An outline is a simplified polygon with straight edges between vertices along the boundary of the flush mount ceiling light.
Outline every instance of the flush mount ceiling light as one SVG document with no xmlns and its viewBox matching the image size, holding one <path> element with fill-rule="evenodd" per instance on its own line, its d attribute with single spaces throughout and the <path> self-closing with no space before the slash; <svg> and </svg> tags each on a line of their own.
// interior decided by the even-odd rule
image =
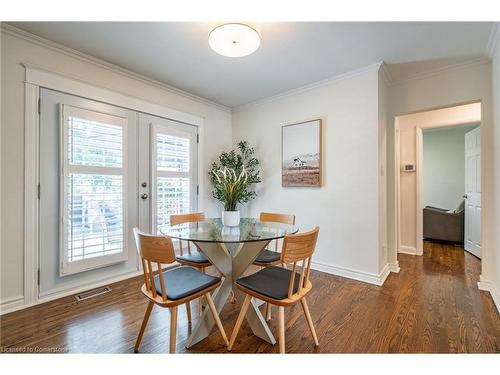
<svg viewBox="0 0 500 375">
<path fill-rule="evenodd" d="M 260 44 L 260 36 L 257 29 L 246 24 L 238 23 L 228 23 L 224 24 L 220 24 L 212 28 L 209 33 L 209 45 L 214 51 L 221 55 L 229 57 L 240 57 L 248 55 L 257 50 Z"/>
</svg>

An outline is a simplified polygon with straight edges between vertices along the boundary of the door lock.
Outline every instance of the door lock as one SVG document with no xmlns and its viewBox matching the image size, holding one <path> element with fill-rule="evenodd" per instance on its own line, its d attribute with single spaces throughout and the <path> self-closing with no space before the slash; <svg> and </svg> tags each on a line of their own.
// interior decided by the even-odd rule
<svg viewBox="0 0 500 375">
<path fill-rule="evenodd" d="M 140 197 L 144 200 L 148 199 L 148 194 L 146 193 L 142 193 Z"/>
</svg>

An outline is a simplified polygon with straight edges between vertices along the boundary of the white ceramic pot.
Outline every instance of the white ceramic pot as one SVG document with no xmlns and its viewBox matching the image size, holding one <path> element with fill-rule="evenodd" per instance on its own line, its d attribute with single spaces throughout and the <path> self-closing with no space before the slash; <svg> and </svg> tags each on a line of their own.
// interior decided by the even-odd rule
<svg viewBox="0 0 500 375">
<path fill-rule="evenodd" d="M 240 212 L 238 211 L 223 211 L 222 214 L 222 223 L 224 226 L 233 227 L 239 226 L 240 222 Z"/>
</svg>

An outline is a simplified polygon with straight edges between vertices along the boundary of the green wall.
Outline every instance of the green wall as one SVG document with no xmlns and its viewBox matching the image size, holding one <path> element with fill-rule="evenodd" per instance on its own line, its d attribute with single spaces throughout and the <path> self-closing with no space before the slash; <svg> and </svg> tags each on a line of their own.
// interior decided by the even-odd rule
<svg viewBox="0 0 500 375">
<path fill-rule="evenodd" d="M 448 209 L 455 209 L 463 198 L 465 190 L 465 134 L 480 125 L 475 124 L 471 125 L 434 129 L 423 130 L 423 185 L 424 195 L 423 200 L 424 206 L 431 206 Z"/>
</svg>

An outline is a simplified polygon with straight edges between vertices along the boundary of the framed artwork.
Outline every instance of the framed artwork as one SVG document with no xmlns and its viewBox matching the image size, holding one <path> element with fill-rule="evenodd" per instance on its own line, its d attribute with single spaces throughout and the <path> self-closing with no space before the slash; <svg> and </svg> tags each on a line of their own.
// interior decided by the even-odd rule
<svg viewBox="0 0 500 375">
<path fill-rule="evenodd" d="M 321 159 L 321 133 L 322 123 L 321 119 L 318 119 L 295 124 L 286 125 L 282 127 L 282 187 L 320 187 L 322 182 Z"/>
</svg>

